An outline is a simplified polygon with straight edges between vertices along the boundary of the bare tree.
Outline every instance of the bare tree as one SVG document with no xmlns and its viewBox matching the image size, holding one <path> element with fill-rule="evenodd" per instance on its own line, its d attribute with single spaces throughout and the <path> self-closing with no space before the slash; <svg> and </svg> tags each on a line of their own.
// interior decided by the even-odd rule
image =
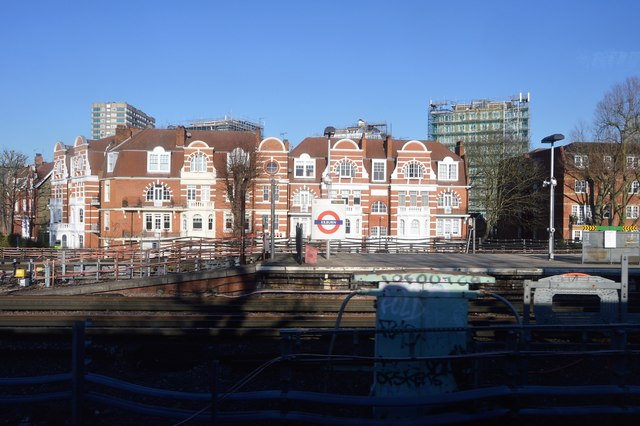
<svg viewBox="0 0 640 426">
<path fill-rule="evenodd" d="M 236 147 L 235 149 L 227 154 L 226 168 L 221 173 L 224 183 L 226 194 L 230 204 L 233 217 L 233 235 L 240 238 L 241 244 L 241 257 L 240 262 L 244 264 L 244 241 L 246 218 L 246 207 L 247 199 L 253 191 L 251 189 L 260 173 L 258 165 L 259 164 L 257 145 L 246 143 Z"/>
<path fill-rule="evenodd" d="M 566 181 L 565 185 L 585 186 L 585 191 L 577 191 L 573 188 L 568 188 L 565 192 L 572 201 L 579 205 L 588 206 L 589 222 L 598 225 L 620 225 L 626 223 L 627 215 L 627 205 L 640 190 L 639 184 L 640 178 L 640 78 L 632 76 L 621 83 L 614 85 L 597 105 L 592 126 L 582 123 L 573 131 L 573 141 L 585 141 L 590 139 L 596 143 L 575 143 L 570 158 L 563 158 L 568 175 L 573 178 Z M 576 163 L 577 155 L 581 160 Z"/>
<path fill-rule="evenodd" d="M 0 203 L 0 224 L 2 228 L 2 232 L 7 235 L 13 233 L 13 228 L 15 217 L 15 206 L 21 196 L 27 190 L 26 185 L 28 184 L 27 155 L 11 150 L 4 149 L 0 154 L 0 193 L 3 199 Z"/>
<path fill-rule="evenodd" d="M 539 208 L 542 194 L 531 190 L 542 181 L 544 174 L 537 163 L 529 161 L 525 154 L 526 150 L 526 141 L 511 134 L 493 133 L 486 133 L 481 141 L 471 143 L 465 148 L 469 164 L 469 172 L 474 200 L 483 208 L 483 215 L 486 222 L 486 227 L 483 238 L 487 238 L 499 222 L 504 226 L 508 226 L 513 234 L 514 226 L 518 235 L 526 228 L 535 228 L 535 211 Z"/>
</svg>

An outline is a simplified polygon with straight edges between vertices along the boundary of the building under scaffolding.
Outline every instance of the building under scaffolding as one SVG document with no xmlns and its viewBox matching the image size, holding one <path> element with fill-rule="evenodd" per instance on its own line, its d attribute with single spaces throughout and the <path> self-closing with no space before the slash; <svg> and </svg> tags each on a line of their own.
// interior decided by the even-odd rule
<svg viewBox="0 0 640 426">
<path fill-rule="evenodd" d="M 481 100 L 464 103 L 458 103 L 450 101 L 436 102 L 431 101 L 429 107 L 429 139 L 438 141 L 453 149 L 457 141 L 471 142 L 478 141 L 485 135 L 499 133 L 517 138 L 523 142 L 523 152 L 528 151 L 530 142 L 529 109 L 530 95 L 521 93 L 510 100 L 503 101 L 489 100 Z"/>
<path fill-rule="evenodd" d="M 494 166 L 495 160 L 490 159 L 498 151 L 490 145 L 507 143 L 509 155 L 518 155 L 528 152 L 530 148 L 530 118 L 529 109 L 530 95 L 521 93 L 508 100 L 480 100 L 464 103 L 459 103 L 450 101 L 436 102 L 431 101 L 429 105 L 429 139 L 436 140 L 453 150 L 458 142 L 464 143 L 470 182 L 472 188 L 469 192 L 469 212 L 484 214 L 492 207 L 487 205 L 487 195 L 486 168 Z"/>
</svg>

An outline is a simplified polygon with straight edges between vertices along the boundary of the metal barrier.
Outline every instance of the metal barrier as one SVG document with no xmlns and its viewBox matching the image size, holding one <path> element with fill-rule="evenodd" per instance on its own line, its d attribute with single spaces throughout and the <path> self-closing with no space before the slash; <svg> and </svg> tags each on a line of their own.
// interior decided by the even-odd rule
<svg viewBox="0 0 640 426">
<path fill-rule="evenodd" d="M 628 309 L 628 257 L 622 254 L 621 282 L 617 282 L 597 276 L 592 276 L 581 273 L 571 273 L 553 276 L 541 279 L 537 281 L 524 280 L 524 302 L 523 315 L 525 324 L 530 321 L 531 305 L 533 305 L 536 324 L 595 323 L 618 323 L 629 320 Z M 598 309 L 594 312 L 554 312 L 553 307 L 554 297 L 573 296 L 574 300 L 584 296 L 598 299 Z"/>
<path fill-rule="evenodd" d="M 605 230 L 583 231 L 582 252 L 582 263 L 620 263 L 623 256 L 633 257 L 636 264 L 640 258 L 640 233 L 636 232 L 622 231 L 623 227 L 609 227 L 611 230 Z M 592 228 L 604 228 L 606 227 L 594 227 Z"/>
</svg>

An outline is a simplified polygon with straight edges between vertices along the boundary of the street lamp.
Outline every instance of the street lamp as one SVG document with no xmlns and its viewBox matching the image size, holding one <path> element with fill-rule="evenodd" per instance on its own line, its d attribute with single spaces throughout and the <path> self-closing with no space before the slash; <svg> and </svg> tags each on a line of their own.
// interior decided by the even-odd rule
<svg viewBox="0 0 640 426">
<path fill-rule="evenodd" d="M 554 143 L 564 139 L 564 135 L 560 134 L 553 134 L 542 139 L 542 143 L 547 143 L 551 145 L 550 154 L 550 179 L 543 182 L 543 187 L 550 186 L 550 195 L 549 226 L 548 230 L 549 234 L 548 260 L 554 260 L 554 255 L 553 251 L 554 247 L 554 235 L 555 231 L 554 224 L 554 190 L 557 183 L 556 179 L 554 177 Z"/>
<path fill-rule="evenodd" d="M 332 126 L 327 126 L 324 131 L 324 134 L 327 138 L 327 171 L 325 177 L 325 182 L 327 189 L 327 199 L 332 199 L 332 187 L 330 151 L 331 147 L 330 139 L 335 133 L 335 128 Z M 330 256 L 330 240 L 326 240 L 326 256 L 328 260 Z"/>
</svg>

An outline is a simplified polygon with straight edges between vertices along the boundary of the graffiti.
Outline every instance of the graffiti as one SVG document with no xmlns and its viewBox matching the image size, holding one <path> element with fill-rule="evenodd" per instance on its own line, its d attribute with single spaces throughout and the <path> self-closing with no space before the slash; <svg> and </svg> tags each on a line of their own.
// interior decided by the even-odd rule
<svg viewBox="0 0 640 426">
<path fill-rule="evenodd" d="M 397 336 L 400 336 L 400 349 L 409 349 L 413 353 L 417 344 L 420 342 L 427 342 L 423 332 L 410 332 L 406 331 L 415 329 L 415 326 L 408 324 L 403 320 L 399 322 L 395 320 L 379 320 L 379 329 L 382 330 L 381 336 L 391 340 L 395 340 Z"/>
<path fill-rule="evenodd" d="M 452 386 L 451 377 L 452 371 L 450 363 L 445 361 L 426 361 L 423 363 L 411 362 L 410 364 L 404 363 L 397 364 L 376 372 L 376 381 L 378 385 L 385 386 L 400 386 L 418 388 L 426 386 L 437 387 Z"/>
<path fill-rule="evenodd" d="M 379 316 L 384 317 L 397 317 L 408 321 L 413 319 L 420 318 L 424 313 L 424 307 L 422 301 L 417 298 L 404 297 L 400 298 L 396 297 L 387 297 L 378 300 L 377 305 Z"/>
<path fill-rule="evenodd" d="M 398 369 L 379 371 L 376 374 L 376 380 L 378 384 L 392 386 L 405 386 L 418 388 L 427 385 L 427 375 L 424 370 L 416 366 L 402 370 Z"/>
<path fill-rule="evenodd" d="M 381 274 L 382 281 L 389 283 L 399 283 L 401 282 L 422 284 L 427 283 L 443 283 L 465 285 L 470 283 L 474 284 L 483 282 L 488 278 L 476 275 L 471 276 L 467 275 L 438 274 L 436 273 L 409 273 L 401 274 L 397 273 L 391 275 Z"/>
</svg>

